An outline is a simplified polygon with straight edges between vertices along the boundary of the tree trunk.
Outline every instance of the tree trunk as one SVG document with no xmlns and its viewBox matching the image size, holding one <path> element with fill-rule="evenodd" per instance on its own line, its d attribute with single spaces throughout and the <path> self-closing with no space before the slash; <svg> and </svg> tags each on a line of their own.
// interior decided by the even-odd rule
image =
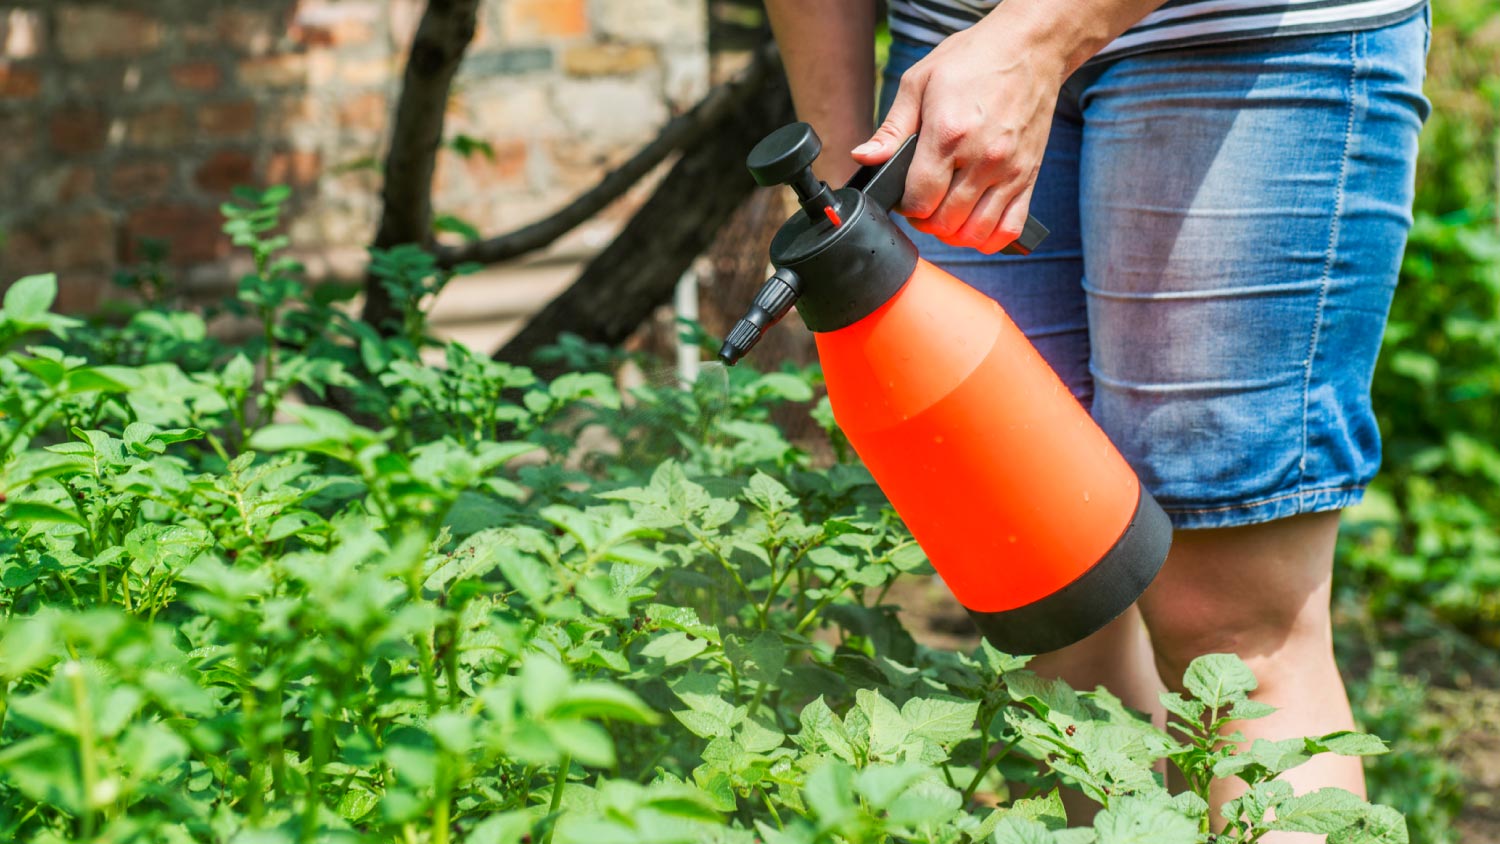
<svg viewBox="0 0 1500 844">
<path fill-rule="evenodd" d="M 789 92 L 774 51 L 764 50 L 757 53 L 756 65 L 746 78 L 760 90 L 757 96 L 747 97 L 743 108 L 719 114 L 696 145 L 686 150 L 653 194 L 612 242 L 586 266 L 578 280 L 529 321 L 522 331 L 495 354 L 496 359 L 529 365 L 534 351 L 555 341 L 562 332 L 570 332 L 590 341 L 613 345 L 623 342 L 658 306 L 669 299 L 677 281 L 689 264 L 709 246 L 718 230 L 755 187 L 743 163 L 753 145 L 772 130 L 794 119 Z M 541 377 L 553 377 L 561 371 L 556 364 L 536 368 Z"/>
<path fill-rule="evenodd" d="M 384 164 L 381 219 L 373 245 L 382 249 L 413 242 L 430 248 L 433 244 L 432 227 L 431 189 L 437 153 L 443 139 L 444 119 L 452 81 L 476 29 L 479 0 L 428 0 L 409 53 L 393 124 L 391 144 Z M 370 276 L 367 280 L 363 319 L 382 331 L 397 311 L 384 286 Z"/>
</svg>

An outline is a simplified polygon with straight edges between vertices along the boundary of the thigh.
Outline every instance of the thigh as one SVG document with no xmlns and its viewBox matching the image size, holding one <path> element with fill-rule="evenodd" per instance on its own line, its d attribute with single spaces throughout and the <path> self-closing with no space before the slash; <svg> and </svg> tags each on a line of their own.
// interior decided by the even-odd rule
<svg viewBox="0 0 1500 844">
<path fill-rule="evenodd" d="M 1352 505 L 1379 464 L 1379 439 L 1369 401 L 1369 383 L 1410 222 L 1416 137 L 1427 106 L 1420 93 L 1426 21 L 1419 15 L 1405 22 L 1372 31 L 1269 40 L 1239 46 L 1163 52 L 1119 60 L 1098 70 L 1083 94 L 1082 217 L 1096 415 L 1179 527 L 1223 527 Z"/>
<path fill-rule="evenodd" d="M 1051 232 L 1041 246 L 1029 256 L 988 255 L 970 248 L 947 245 L 935 237 L 912 229 L 903 217 L 895 215 L 896 222 L 916 244 L 922 257 L 998 301 L 1078 399 L 1088 404 L 1092 396 L 1088 367 L 1089 343 L 1087 310 L 1082 287 L 1082 242 L 1079 235 L 1079 153 L 1082 137 L 1077 117 L 1062 106 L 1053 123 L 1030 210 Z M 884 76 L 880 108 L 882 117 L 892 101 L 902 72 L 926 53 L 920 46 L 895 42 Z"/>
</svg>

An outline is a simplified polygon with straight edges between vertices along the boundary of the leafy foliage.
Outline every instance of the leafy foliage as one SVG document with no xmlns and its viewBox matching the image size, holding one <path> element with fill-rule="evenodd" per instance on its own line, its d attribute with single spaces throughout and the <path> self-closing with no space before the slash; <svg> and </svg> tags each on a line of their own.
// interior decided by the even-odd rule
<svg viewBox="0 0 1500 844">
<path fill-rule="evenodd" d="M 440 367 L 424 366 L 419 305 L 444 279 L 414 252 L 377 252 L 374 263 L 406 314 L 396 338 L 386 341 L 304 286 L 276 231 L 283 191 L 242 194 L 225 227 L 256 261 L 233 306 L 260 322 L 256 338 L 239 347 L 212 340 L 198 315 L 148 306 L 117 328 L 88 328 L 48 312 L 56 288 L 47 276 L 12 284 L 0 320 L 0 837 L 25 841 L 716 842 L 1199 842 L 1209 840 L 1208 784 L 1235 775 L 1250 785 L 1217 841 L 1253 841 L 1273 829 L 1321 830 L 1344 842 L 1406 841 L 1400 816 L 1335 790 L 1295 796 L 1274 777 L 1319 752 L 1364 755 L 1384 750 L 1378 739 L 1351 733 L 1240 747 L 1230 721 L 1266 715 L 1245 665 L 1221 654 L 1193 664 L 1166 733 L 1102 690 L 1082 693 L 1024 670 L 1025 661 L 984 646 L 967 655 L 917 645 L 882 599 L 899 576 L 931 573 L 920 551 L 861 466 L 818 467 L 767 421 L 773 404 L 812 396 L 807 374 L 732 371 L 685 389 L 645 387 L 623 394 L 605 371 L 576 371 L 548 383 L 453 344 Z M 1092 829 L 1068 829 L 1056 788 L 1068 783 L 1104 806 Z M 1166 758 L 1194 787 L 1172 797 L 1154 766 Z M 574 346 L 558 352 L 604 362 L 610 356 Z"/>
</svg>

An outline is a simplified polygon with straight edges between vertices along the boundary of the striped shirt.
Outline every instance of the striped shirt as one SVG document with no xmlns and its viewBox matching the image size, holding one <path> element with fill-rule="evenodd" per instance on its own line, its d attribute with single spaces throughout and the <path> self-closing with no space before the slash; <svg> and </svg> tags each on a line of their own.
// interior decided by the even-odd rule
<svg viewBox="0 0 1500 844">
<path fill-rule="evenodd" d="M 1428 0 L 1169 0 L 1099 52 L 1095 58 L 1115 57 L 1154 50 L 1296 34 L 1308 34 L 1369 29 L 1401 21 L 1422 7 Z M 926 44 L 937 44 L 947 35 L 970 26 L 994 8 L 1001 0 L 889 0 L 890 30 L 895 37 Z"/>
</svg>

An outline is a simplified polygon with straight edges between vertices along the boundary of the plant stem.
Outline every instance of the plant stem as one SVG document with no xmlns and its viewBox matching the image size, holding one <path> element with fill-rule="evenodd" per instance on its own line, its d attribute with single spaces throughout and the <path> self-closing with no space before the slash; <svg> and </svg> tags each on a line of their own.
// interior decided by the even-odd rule
<svg viewBox="0 0 1500 844">
<path fill-rule="evenodd" d="M 251 669 L 249 637 L 241 637 L 237 645 L 237 659 L 239 667 L 245 678 L 242 693 L 242 717 L 247 733 L 244 738 L 248 760 L 247 790 L 246 795 L 252 827 L 259 827 L 262 817 L 262 795 L 260 791 L 259 772 L 261 765 L 261 754 L 259 728 L 258 705 L 254 687 L 250 680 Z"/>
<path fill-rule="evenodd" d="M 1004 746 L 999 752 L 987 758 L 977 771 L 969 784 L 963 791 L 962 799 L 965 804 L 971 799 L 984 778 L 995 766 L 1002 759 L 1006 757 L 1019 739 L 1019 735 Z"/>
<path fill-rule="evenodd" d="M 556 816 L 560 807 L 563 791 L 571 764 L 571 755 L 564 753 L 559 764 L 559 770 L 555 780 L 549 807 L 549 816 Z M 541 844 L 551 844 L 558 820 L 554 817 Z"/>
<path fill-rule="evenodd" d="M 448 753 L 440 750 L 435 791 L 436 804 L 433 813 L 433 824 L 431 841 L 435 844 L 448 844 L 450 835 L 451 801 L 449 784 Z"/>
<path fill-rule="evenodd" d="M 67 676 L 73 695 L 78 724 L 78 734 L 80 749 L 80 764 L 84 797 L 84 814 L 82 821 L 84 838 L 93 838 L 96 818 L 93 806 L 98 786 L 95 758 L 96 754 L 93 719 L 83 675 L 82 665 L 75 659 L 64 665 L 62 669 Z"/>
</svg>

